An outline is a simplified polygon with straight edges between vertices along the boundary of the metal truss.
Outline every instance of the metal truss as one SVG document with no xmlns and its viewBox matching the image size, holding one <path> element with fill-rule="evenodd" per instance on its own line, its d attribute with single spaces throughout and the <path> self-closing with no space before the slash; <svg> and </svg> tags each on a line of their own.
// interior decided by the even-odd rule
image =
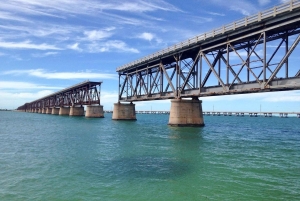
<svg viewBox="0 0 300 201">
<path fill-rule="evenodd" d="M 19 107 L 18 110 L 26 110 L 37 109 L 48 108 L 68 106 L 88 105 L 99 104 L 100 106 L 100 101 L 101 83 L 103 82 L 94 82 L 87 81 L 83 82 L 50 95 L 34 101 L 29 103 L 24 104 L 24 105 Z"/>
<path fill-rule="evenodd" d="M 167 55 L 159 57 L 147 62 L 139 65 L 135 65 L 131 68 L 119 69 L 119 101 L 137 101 L 191 97 L 198 97 L 219 95 L 262 92 L 300 89 L 300 70 L 299 66 L 300 58 L 300 50 L 299 46 L 300 38 L 300 16 L 293 16 L 289 19 L 280 17 L 276 18 L 271 22 L 266 22 L 252 25 L 252 27 L 234 31 L 228 34 L 221 35 L 209 41 L 197 44 L 181 50 L 172 52 Z"/>
</svg>

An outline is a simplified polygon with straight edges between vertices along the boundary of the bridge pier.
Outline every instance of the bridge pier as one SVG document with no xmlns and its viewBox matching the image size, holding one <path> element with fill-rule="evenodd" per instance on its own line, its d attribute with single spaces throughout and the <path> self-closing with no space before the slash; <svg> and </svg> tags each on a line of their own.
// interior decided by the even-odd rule
<svg viewBox="0 0 300 201">
<path fill-rule="evenodd" d="M 204 126 L 204 122 L 202 110 L 202 101 L 197 98 L 193 98 L 192 100 L 188 100 L 178 99 L 171 100 L 171 107 L 168 126 L 169 125 L 174 126 L 182 126 L 189 127 L 187 126 L 196 127 L 200 127 Z"/>
<path fill-rule="evenodd" d="M 104 117 L 103 106 L 101 105 L 88 105 L 86 109 L 86 112 L 85 117 L 90 118 L 102 118 Z"/>
<path fill-rule="evenodd" d="M 42 108 L 42 112 L 40 113 L 45 114 L 46 114 L 46 108 Z"/>
<path fill-rule="evenodd" d="M 84 107 L 82 106 L 78 107 L 72 106 L 71 108 L 70 106 L 69 115 L 72 116 L 84 116 Z"/>
<path fill-rule="evenodd" d="M 60 107 L 59 111 L 59 115 L 69 115 L 70 113 L 70 107 Z"/>
<path fill-rule="evenodd" d="M 60 108 L 53 107 L 52 109 L 52 113 L 50 114 L 55 115 L 59 115 Z"/>
<path fill-rule="evenodd" d="M 114 106 L 112 118 L 114 120 L 136 120 L 135 106 L 136 105 L 131 103 L 129 104 L 115 103 Z"/>
<path fill-rule="evenodd" d="M 48 107 L 46 109 L 46 114 L 52 114 L 52 108 Z"/>
</svg>

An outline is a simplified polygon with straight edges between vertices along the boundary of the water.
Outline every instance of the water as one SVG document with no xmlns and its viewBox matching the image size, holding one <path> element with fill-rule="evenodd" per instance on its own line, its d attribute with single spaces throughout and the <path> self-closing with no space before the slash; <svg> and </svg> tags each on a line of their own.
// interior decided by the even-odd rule
<svg viewBox="0 0 300 201">
<path fill-rule="evenodd" d="M 167 125 L 169 115 L 143 114 L 137 115 L 137 121 L 111 121 L 111 114 L 106 114 L 104 119 L 89 119 L 82 117 L 75 117 L 16 112 L 0 112 L 0 201 L 23 200 L 128 200 L 300 200 L 300 118 L 231 117 L 205 116 L 205 128 L 174 128 Z"/>
</svg>

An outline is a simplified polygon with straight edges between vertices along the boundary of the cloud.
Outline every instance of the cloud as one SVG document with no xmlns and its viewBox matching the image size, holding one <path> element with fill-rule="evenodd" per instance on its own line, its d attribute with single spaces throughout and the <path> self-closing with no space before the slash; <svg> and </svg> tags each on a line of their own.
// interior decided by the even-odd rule
<svg viewBox="0 0 300 201">
<path fill-rule="evenodd" d="M 1 6 L 3 10 L 8 10 L 16 13 L 20 13 L 28 15 L 42 15 L 62 18 L 65 14 L 95 15 L 103 11 L 111 11 L 136 12 L 140 13 L 147 12 L 152 12 L 157 10 L 170 11 L 181 11 L 171 4 L 163 0 L 155 0 L 151 1 L 139 0 L 130 0 L 119 1 L 117 0 L 105 1 L 81 0 L 72 1 L 68 0 L 37 1 L 19 0 L 15 0 L 13 1 L 5 2 L 1 2 Z"/>
<path fill-rule="evenodd" d="M 15 49 L 29 49 L 46 50 L 63 50 L 60 48 L 56 47 L 56 46 L 43 43 L 44 44 L 34 44 L 30 42 L 32 41 L 26 40 L 28 41 L 18 42 L 6 42 L 0 41 L 0 48 Z"/>
<path fill-rule="evenodd" d="M 0 104 L 1 108 L 6 109 L 15 109 L 20 106 L 27 102 L 30 102 L 36 99 L 44 97 L 50 94 L 54 93 L 55 92 L 51 90 L 42 90 L 34 93 L 26 92 L 12 92 L 0 91 L 0 95 L 1 99 L 0 100 Z"/>
<path fill-rule="evenodd" d="M 212 3 L 221 7 L 231 9 L 229 10 L 235 11 L 243 15 L 248 16 L 250 15 L 258 12 L 257 6 L 255 4 L 248 2 L 250 1 L 242 0 L 237 1 L 235 0 L 226 0 L 228 1 L 220 0 L 211 0 L 211 4 Z"/>
<path fill-rule="evenodd" d="M 89 52 L 93 53 L 106 52 L 118 51 L 119 52 L 124 52 L 139 53 L 139 50 L 135 49 L 137 48 L 132 48 L 128 47 L 128 46 L 125 42 L 118 40 L 112 40 L 104 42 L 96 43 L 97 42 L 89 44 L 88 47 Z"/>
<path fill-rule="evenodd" d="M 27 22 L 31 22 L 30 20 L 24 19 L 26 18 L 16 16 L 8 12 L 2 11 L 0 9 L 0 19 L 5 20 L 12 21 Z"/>
<path fill-rule="evenodd" d="M 44 53 L 40 54 L 41 53 L 32 54 L 33 57 L 37 57 L 40 58 L 49 56 L 53 55 L 57 55 L 59 53 L 57 52 L 48 52 Z"/>
<path fill-rule="evenodd" d="M 151 41 L 154 39 L 155 35 L 151 33 L 143 32 L 145 33 L 140 34 L 138 37 L 138 38 L 146 40 Z"/>
<path fill-rule="evenodd" d="M 100 30 L 84 31 L 85 38 L 83 39 L 88 40 L 94 41 L 97 40 L 101 40 L 109 37 L 112 36 L 113 33 L 110 32 L 116 28 L 107 28 L 109 29 Z"/>
<path fill-rule="evenodd" d="M 224 16 L 226 15 L 222 13 L 210 12 L 205 12 L 211 15 L 218 16 Z"/>
<path fill-rule="evenodd" d="M 67 48 L 72 50 L 79 51 L 79 52 L 84 51 L 80 48 L 79 47 L 79 43 L 76 43 L 72 45 L 68 45 Z"/>
<path fill-rule="evenodd" d="M 41 78 L 50 79 L 67 79 L 65 80 L 72 79 L 117 79 L 117 75 L 115 74 L 109 74 L 90 72 L 48 72 L 42 69 L 32 69 L 30 70 L 15 70 L 7 71 L 2 74 L 7 75 L 16 75 L 14 76 L 25 75 L 32 76 Z"/>
<path fill-rule="evenodd" d="M 28 82 L 9 81 L 0 81 L 0 89 L 18 89 L 16 90 L 25 89 L 62 89 L 62 87 L 57 87 L 45 86 L 32 83 Z"/>
</svg>

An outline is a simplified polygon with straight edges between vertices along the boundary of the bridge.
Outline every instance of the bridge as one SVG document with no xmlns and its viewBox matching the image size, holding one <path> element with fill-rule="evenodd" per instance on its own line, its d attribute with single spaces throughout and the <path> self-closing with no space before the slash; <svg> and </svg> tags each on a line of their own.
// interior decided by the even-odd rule
<svg viewBox="0 0 300 201">
<path fill-rule="evenodd" d="M 100 98 L 101 86 L 102 82 L 93 82 L 89 80 L 82 82 L 49 95 L 38 99 L 29 103 L 26 103 L 16 109 L 20 111 L 38 113 L 60 115 L 80 116 L 93 117 L 104 117 L 103 112 L 103 106 L 100 105 Z M 85 114 L 84 109 L 83 105 L 87 106 Z"/>
<path fill-rule="evenodd" d="M 209 96 L 240 94 L 292 90 L 300 90 L 300 75 L 299 60 L 295 56 L 295 52 L 299 52 L 300 30 L 300 1 L 291 1 L 286 3 L 220 27 L 209 32 L 204 33 L 142 58 L 117 68 L 119 79 L 119 92 L 118 103 L 114 104 L 113 119 L 136 119 L 134 102 L 154 100 L 171 99 L 171 106 L 169 124 L 176 126 L 204 126 L 201 102 L 198 98 Z"/>
</svg>

